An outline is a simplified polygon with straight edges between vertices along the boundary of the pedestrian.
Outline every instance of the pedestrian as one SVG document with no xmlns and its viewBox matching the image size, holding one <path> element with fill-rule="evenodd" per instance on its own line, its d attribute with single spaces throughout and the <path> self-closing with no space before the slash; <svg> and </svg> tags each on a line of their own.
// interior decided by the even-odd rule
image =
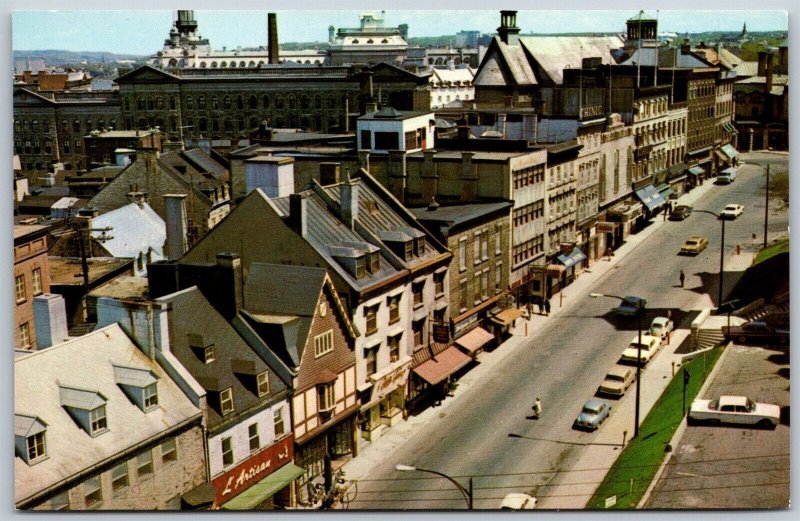
<svg viewBox="0 0 800 521">
<path fill-rule="evenodd" d="M 539 397 L 537 396 L 535 400 L 535 402 L 532 408 L 534 417 L 538 419 L 541 414 L 542 410 L 542 407 L 541 402 Z"/>
<path fill-rule="evenodd" d="M 681 270 L 680 273 L 679 277 L 680 281 L 680 287 L 682 288 L 684 287 L 685 279 L 685 274 L 683 270 Z"/>
<path fill-rule="evenodd" d="M 551 305 L 550 307 L 550 302 L 549 298 L 544 300 L 544 306 L 545 316 L 549 316 Z"/>
</svg>

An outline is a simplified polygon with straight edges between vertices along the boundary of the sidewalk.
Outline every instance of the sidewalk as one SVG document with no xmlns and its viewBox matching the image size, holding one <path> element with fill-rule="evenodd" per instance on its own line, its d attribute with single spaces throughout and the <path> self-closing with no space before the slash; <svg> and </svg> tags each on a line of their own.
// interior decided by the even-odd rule
<svg viewBox="0 0 800 521">
<path fill-rule="evenodd" d="M 484 352 L 479 355 L 479 364 L 461 378 L 455 396 L 446 398 L 439 407 L 430 408 L 394 426 L 378 439 L 372 442 L 359 440 L 359 455 L 342 466 L 348 480 L 359 480 L 369 476 L 373 468 L 383 464 L 397 449 L 423 429 L 426 424 L 435 422 L 437 417 L 458 399 L 461 394 L 472 386 L 485 380 L 485 376 L 510 353 L 526 342 L 525 326 L 532 337 L 549 318 L 534 313 L 530 318 L 519 320 L 510 339 L 492 352 Z M 605 258 L 596 261 L 588 270 L 584 270 L 573 283 L 562 290 L 563 295 L 556 294 L 551 297 L 551 315 L 556 315 L 570 308 L 584 298 L 590 287 L 607 274 L 630 253 L 658 229 L 667 224 L 661 216 L 656 216 L 645 229 L 626 238 L 626 242 L 615 252 L 610 261 Z M 672 352 L 689 332 L 684 330 L 673 336 L 670 346 L 665 346 L 642 374 L 641 418 L 644 418 L 666 385 L 666 374 L 671 373 L 671 363 L 675 356 Z M 615 411 L 603 427 L 598 437 L 598 442 L 621 443 L 623 430 L 629 430 L 628 436 L 632 436 L 632 425 L 626 420 L 633 417 L 633 386 L 627 396 L 614 404 Z M 587 496 L 574 497 L 576 490 L 574 484 L 564 483 L 548 489 L 547 496 L 539 504 L 544 508 L 580 509 L 584 507 L 597 485 L 584 485 Z M 618 447 L 593 446 L 587 449 L 574 468 L 602 468 L 600 478 L 582 479 L 578 481 L 599 483 L 607 470 L 619 454 Z M 713 183 L 708 181 L 680 197 L 678 203 L 691 205 L 713 187 Z M 705 296 L 706 302 L 701 302 L 702 306 L 711 307 L 711 300 Z M 570 496 L 558 498 L 561 493 Z M 563 296 L 563 305 L 559 304 Z M 567 472 L 561 475 L 574 474 Z"/>
</svg>

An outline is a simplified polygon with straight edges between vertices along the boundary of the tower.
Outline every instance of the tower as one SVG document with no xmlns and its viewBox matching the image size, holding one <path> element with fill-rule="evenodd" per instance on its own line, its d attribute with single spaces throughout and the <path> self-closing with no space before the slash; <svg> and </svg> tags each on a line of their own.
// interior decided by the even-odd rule
<svg viewBox="0 0 800 521">
<path fill-rule="evenodd" d="M 177 13 L 176 27 L 181 34 L 181 36 L 188 36 L 188 34 L 197 31 L 198 24 L 194 17 L 194 10 L 179 10 Z"/>
<path fill-rule="evenodd" d="M 625 45 L 626 49 L 645 47 L 654 47 L 658 46 L 657 20 L 641 10 L 637 15 L 627 20 L 626 24 L 627 28 L 627 35 Z"/>
</svg>

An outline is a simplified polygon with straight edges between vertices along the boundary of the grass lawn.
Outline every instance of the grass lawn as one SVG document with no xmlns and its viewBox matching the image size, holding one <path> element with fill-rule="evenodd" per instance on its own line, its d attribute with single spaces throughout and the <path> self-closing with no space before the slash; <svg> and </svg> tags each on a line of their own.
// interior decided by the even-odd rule
<svg viewBox="0 0 800 521">
<path fill-rule="evenodd" d="M 665 449 L 683 418 L 683 369 L 689 370 L 690 378 L 686 391 L 686 406 L 687 410 L 702 385 L 706 375 L 710 373 L 722 351 L 722 346 L 717 348 L 686 363 L 673 379 L 640 426 L 638 438 L 629 442 L 587 505 L 587 509 L 604 509 L 606 498 L 616 495 L 616 504 L 609 509 L 635 509 L 654 477 L 666 455 Z"/>
</svg>

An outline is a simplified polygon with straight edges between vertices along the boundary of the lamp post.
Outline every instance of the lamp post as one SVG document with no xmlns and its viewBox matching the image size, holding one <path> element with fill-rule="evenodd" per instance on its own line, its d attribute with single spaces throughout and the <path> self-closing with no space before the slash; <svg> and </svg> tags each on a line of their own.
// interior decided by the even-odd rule
<svg viewBox="0 0 800 521">
<path fill-rule="evenodd" d="M 635 421 L 633 438 L 638 437 L 640 412 L 640 395 L 641 357 L 642 335 L 642 317 L 645 311 L 646 303 L 645 299 L 639 298 L 636 311 L 637 319 L 638 338 L 637 347 L 636 380 L 635 409 Z M 626 303 L 626 298 L 614 295 L 598 293 L 589 293 L 592 298 L 604 297 L 615 298 Z"/>
<path fill-rule="evenodd" d="M 473 486 L 472 481 L 472 477 L 469 478 L 468 490 L 463 487 L 460 483 L 453 478 L 443 473 L 437 471 L 401 464 L 395 464 L 395 470 L 403 472 L 410 472 L 414 471 L 430 473 L 444 478 L 453 483 L 463 496 L 469 510 L 473 510 L 473 494 L 472 490 Z"/>
<path fill-rule="evenodd" d="M 723 279 L 724 273 L 723 269 L 724 259 L 725 229 L 725 223 L 726 219 L 721 216 L 721 214 L 706 210 L 694 210 L 694 212 L 705 213 L 715 216 L 721 223 L 721 236 L 720 259 L 719 281 L 718 306 L 722 305 L 723 301 Z"/>
</svg>

